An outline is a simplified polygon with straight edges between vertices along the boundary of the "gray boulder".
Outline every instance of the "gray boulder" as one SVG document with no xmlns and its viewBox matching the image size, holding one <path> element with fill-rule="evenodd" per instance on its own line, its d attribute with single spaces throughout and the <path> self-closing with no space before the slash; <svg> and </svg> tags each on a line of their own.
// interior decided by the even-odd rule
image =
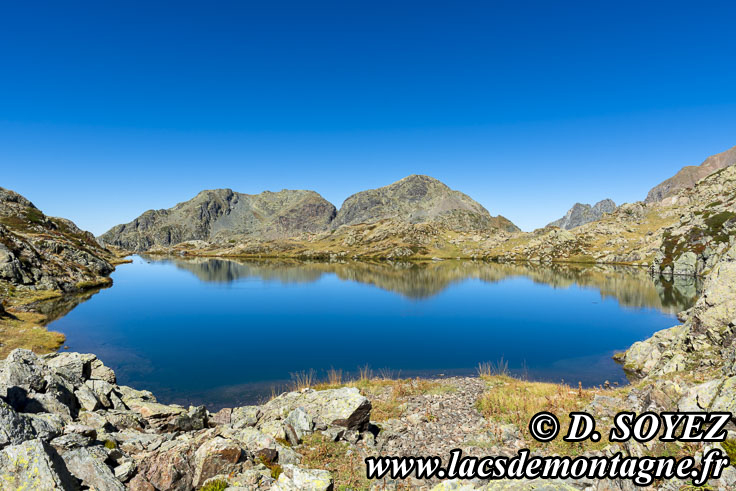
<svg viewBox="0 0 736 491">
<path fill-rule="evenodd" d="M 278 480 L 272 488 L 272 490 L 294 491 L 301 490 L 326 491 L 332 491 L 334 482 L 331 473 L 325 470 L 307 469 L 300 468 L 291 464 L 287 464 L 283 466 L 283 471 Z"/>
<path fill-rule="evenodd" d="M 26 441 L 20 444 L 7 447 L 0 452 L 0 474 L 2 478 L 0 482 L 0 488 L 4 490 L 16 490 L 20 489 L 39 490 L 50 490 L 54 489 L 75 490 L 80 488 L 77 482 L 70 474 L 63 462 L 54 449 L 40 439 Z"/>
<path fill-rule="evenodd" d="M 0 400 L 0 448 L 10 445 L 14 445 L 35 438 L 36 433 L 30 421 L 22 415 L 18 414 L 10 405 Z"/>
<path fill-rule="evenodd" d="M 368 426 L 371 407 L 371 403 L 366 397 L 362 396 L 357 388 L 346 388 L 317 391 L 308 388 L 298 392 L 291 392 L 283 394 L 271 400 L 262 407 L 263 415 L 258 423 L 258 428 L 270 421 L 286 419 L 290 413 L 298 408 L 304 411 L 309 419 L 314 422 L 317 428 L 326 428 L 330 426 L 340 426 L 349 429 L 363 430 Z"/>
<path fill-rule="evenodd" d="M 107 455 L 101 447 L 92 447 L 88 448 L 78 447 L 67 451 L 61 455 L 70 473 L 80 480 L 84 486 L 100 491 L 121 491 L 125 490 L 125 486 L 116 478 L 112 471 L 104 462 L 107 457 Z"/>
</svg>

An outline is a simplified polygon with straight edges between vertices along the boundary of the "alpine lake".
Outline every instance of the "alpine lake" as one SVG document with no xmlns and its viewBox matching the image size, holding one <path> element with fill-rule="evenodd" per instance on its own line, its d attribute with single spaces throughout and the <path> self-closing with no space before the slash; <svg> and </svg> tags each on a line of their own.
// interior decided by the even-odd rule
<svg viewBox="0 0 736 491">
<path fill-rule="evenodd" d="M 361 369 L 389 377 L 441 377 L 475 375 L 479 362 L 507 368 L 517 377 L 587 386 L 628 383 L 623 370 L 611 356 L 662 329 L 679 324 L 675 314 L 692 306 L 699 295 L 699 281 L 688 277 L 653 277 L 643 268 L 564 264 L 496 263 L 474 261 L 388 262 L 317 262 L 133 256 L 133 263 L 119 266 L 113 274 L 113 286 L 98 292 L 49 324 L 48 328 L 66 334 L 65 350 L 94 353 L 118 375 L 118 383 L 152 391 L 164 403 L 205 404 L 211 409 L 257 403 L 287 388 L 295 377 L 311 374 L 315 381 L 325 379 L 330 369 L 341 370 L 344 378 L 356 377 Z"/>
</svg>

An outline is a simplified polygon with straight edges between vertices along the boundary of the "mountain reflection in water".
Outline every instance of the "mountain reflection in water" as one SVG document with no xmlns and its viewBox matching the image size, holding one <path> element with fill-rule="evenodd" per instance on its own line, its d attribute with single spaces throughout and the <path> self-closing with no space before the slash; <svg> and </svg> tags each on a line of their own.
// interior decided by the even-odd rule
<svg viewBox="0 0 736 491">
<path fill-rule="evenodd" d="M 143 256 L 146 260 L 169 261 L 177 267 L 191 272 L 204 282 L 229 282 L 249 278 L 286 283 L 308 283 L 317 281 L 325 274 L 335 274 L 339 279 L 368 284 L 415 299 L 431 297 L 446 289 L 453 283 L 471 279 L 494 283 L 513 277 L 526 277 L 535 282 L 557 288 L 567 288 L 574 285 L 598 289 L 602 296 L 615 298 L 621 306 L 639 308 L 643 307 L 654 308 L 667 313 L 675 314 L 692 306 L 699 295 L 702 281 L 690 276 L 653 276 L 644 268 L 613 265 L 563 263 L 542 264 L 536 263 L 502 263 L 454 260 L 423 262 L 374 262 L 356 261 L 318 262 L 279 260 L 256 260 L 201 258 L 173 258 L 159 259 Z"/>
</svg>

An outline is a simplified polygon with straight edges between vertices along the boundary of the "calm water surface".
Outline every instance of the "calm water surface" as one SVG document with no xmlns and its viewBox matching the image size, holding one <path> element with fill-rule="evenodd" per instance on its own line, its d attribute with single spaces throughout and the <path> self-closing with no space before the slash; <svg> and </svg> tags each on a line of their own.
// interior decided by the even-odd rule
<svg viewBox="0 0 736 491">
<path fill-rule="evenodd" d="M 351 373 L 368 364 L 375 372 L 384 369 L 401 376 L 473 374 L 479 362 L 506 360 L 511 370 L 534 379 L 598 385 L 606 381 L 625 383 L 624 373 L 610 356 L 657 331 L 677 324 L 675 313 L 691 306 L 698 293 L 693 279 L 653 279 L 641 270 L 622 268 L 512 265 L 449 261 L 426 264 L 316 263 L 274 261 L 244 262 L 209 259 L 155 259 L 135 256 L 133 264 L 119 266 L 113 275 L 114 287 L 102 291 L 48 327 L 65 333 L 70 350 L 95 353 L 118 374 L 119 383 L 152 390 L 162 402 L 205 403 L 211 408 L 256 402 L 287 383 L 293 373 L 314 369 L 318 379 L 332 367 Z"/>
</svg>

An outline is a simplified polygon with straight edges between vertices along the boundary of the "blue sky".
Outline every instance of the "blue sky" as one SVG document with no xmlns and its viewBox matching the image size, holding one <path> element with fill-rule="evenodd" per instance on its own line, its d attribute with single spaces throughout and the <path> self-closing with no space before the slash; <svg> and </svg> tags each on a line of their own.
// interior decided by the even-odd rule
<svg viewBox="0 0 736 491">
<path fill-rule="evenodd" d="M 475 198 L 495 215 L 501 213 L 528 231 L 559 217 L 576 201 L 591 203 L 608 196 L 618 203 L 643 199 L 647 190 L 685 165 L 697 165 L 708 156 L 736 145 L 736 38 L 733 34 L 735 2 L 524 2 L 375 1 L 323 2 L 2 2 L 0 10 L 0 185 L 22 193 L 48 214 L 65 217 L 98 234 L 151 208 L 169 207 L 207 188 L 228 187 L 247 193 L 284 189 L 314 189 L 337 205 L 359 190 L 381 186 L 413 173 L 429 174 Z"/>
</svg>

